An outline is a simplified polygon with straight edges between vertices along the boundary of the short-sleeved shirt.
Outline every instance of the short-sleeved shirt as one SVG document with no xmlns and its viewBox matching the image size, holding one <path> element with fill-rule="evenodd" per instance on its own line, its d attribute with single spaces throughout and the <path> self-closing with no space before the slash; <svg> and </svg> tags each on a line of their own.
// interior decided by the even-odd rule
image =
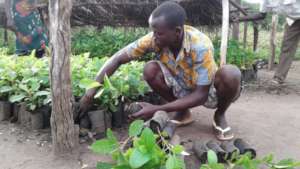
<svg viewBox="0 0 300 169">
<path fill-rule="evenodd" d="M 213 54 L 214 50 L 213 45 L 210 39 L 205 35 L 195 28 L 190 26 L 184 25 L 184 36 L 182 46 L 176 58 L 169 48 L 160 49 L 155 43 L 154 39 L 153 32 L 150 33 L 130 44 L 124 49 L 127 53 L 132 59 L 137 59 L 145 55 L 146 53 L 153 52 L 156 54 L 156 58 L 168 68 L 176 80 L 183 88 L 188 89 L 194 89 L 196 86 L 209 85 L 213 82 L 214 76 L 217 69 Z"/>
<path fill-rule="evenodd" d="M 296 20 L 300 19 L 300 0 L 263 0 L 261 4 L 260 11 L 263 13 L 272 12 L 285 15 L 286 16 L 291 19 Z"/>
</svg>

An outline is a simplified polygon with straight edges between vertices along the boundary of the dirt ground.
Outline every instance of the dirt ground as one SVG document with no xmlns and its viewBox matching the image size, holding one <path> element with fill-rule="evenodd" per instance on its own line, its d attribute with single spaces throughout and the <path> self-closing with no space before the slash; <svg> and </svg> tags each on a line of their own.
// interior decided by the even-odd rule
<svg viewBox="0 0 300 169">
<path fill-rule="evenodd" d="M 286 86 L 280 90 L 273 88 L 270 84 L 270 80 L 273 74 L 273 71 L 259 70 L 257 82 L 247 84 L 240 99 L 228 109 L 227 117 L 236 136 L 246 140 L 256 148 L 257 152 L 260 157 L 273 152 L 277 159 L 286 158 L 292 158 L 300 160 L 300 101 L 300 61 L 294 63 L 287 80 Z M 73 160 L 61 160 L 53 157 L 51 150 L 51 139 L 49 130 L 37 131 L 27 131 L 14 124 L 10 124 L 7 122 L 0 122 L 0 169 L 66 169 L 95 168 L 96 161 L 109 161 L 108 157 L 92 154 L 88 148 L 87 144 L 80 145 L 80 154 L 79 159 Z M 181 137 L 184 144 L 189 150 L 191 141 L 198 139 L 214 139 L 212 128 L 212 120 L 213 110 L 211 110 L 200 107 L 193 109 L 193 115 L 196 120 L 193 124 L 178 129 L 177 134 Z"/>
</svg>

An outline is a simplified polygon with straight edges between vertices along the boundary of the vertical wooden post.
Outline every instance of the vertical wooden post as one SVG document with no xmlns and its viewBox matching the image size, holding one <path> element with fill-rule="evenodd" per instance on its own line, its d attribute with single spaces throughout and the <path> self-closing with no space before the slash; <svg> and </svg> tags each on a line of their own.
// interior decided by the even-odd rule
<svg viewBox="0 0 300 169">
<path fill-rule="evenodd" d="M 253 51 L 256 51 L 258 42 L 259 35 L 258 24 L 257 23 L 253 23 L 254 34 L 253 41 Z"/>
<path fill-rule="evenodd" d="M 8 46 L 8 38 L 7 25 L 7 17 L 8 16 L 4 15 L 4 44 L 2 45 L 7 46 Z"/>
<path fill-rule="evenodd" d="M 269 70 L 272 70 L 274 66 L 274 62 L 276 53 L 275 50 L 276 52 L 276 41 L 275 43 L 276 37 L 277 26 L 278 20 L 278 15 L 274 14 L 272 16 L 272 28 L 270 36 L 270 42 L 271 50 L 271 54 L 269 58 L 269 62 L 268 67 Z"/>
<path fill-rule="evenodd" d="M 237 40 L 238 42 L 239 38 L 239 34 L 240 30 L 239 29 L 240 23 L 238 22 L 234 22 L 236 23 L 233 23 L 232 35 L 232 39 Z M 236 4 L 240 5 L 241 4 L 241 0 L 235 0 Z M 238 9 L 237 11 L 237 17 L 241 16 L 240 15 L 240 13 Z"/>
<path fill-rule="evenodd" d="M 226 59 L 227 51 L 228 41 L 229 23 L 229 1 L 227 0 L 222 0 L 222 6 L 223 10 L 222 15 L 223 15 L 222 20 L 222 34 L 220 56 L 220 64 L 222 67 L 225 63 L 226 65 Z"/>
<path fill-rule="evenodd" d="M 51 53 L 50 74 L 52 105 L 51 124 L 51 128 L 54 152 L 55 155 L 60 156 L 78 155 L 78 147 L 79 127 L 74 125 L 72 106 L 72 96 L 71 83 L 70 62 L 71 49 L 70 28 L 70 18 L 72 6 L 72 0 L 49 0 L 49 10 L 50 26 L 49 24 L 50 32 L 50 47 Z"/>
<path fill-rule="evenodd" d="M 247 44 L 247 38 L 248 26 L 248 22 L 244 22 L 244 29 L 243 42 L 243 47 L 246 48 Z"/>
</svg>

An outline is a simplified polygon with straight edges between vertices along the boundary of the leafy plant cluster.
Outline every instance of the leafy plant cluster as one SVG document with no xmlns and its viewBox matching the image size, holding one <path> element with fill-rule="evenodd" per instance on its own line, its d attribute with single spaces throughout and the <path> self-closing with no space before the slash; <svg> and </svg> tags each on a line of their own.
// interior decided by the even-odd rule
<svg viewBox="0 0 300 169">
<path fill-rule="evenodd" d="M 169 145 L 167 142 L 163 141 L 162 144 L 165 145 L 161 147 L 157 142 L 162 136 L 154 134 L 150 128 L 144 128 L 144 122 L 141 120 L 137 120 L 132 123 L 129 128 L 129 137 L 126 141 L 121 144 L 118 142 L 116 138 L 113 134 L 110 129 L 107 132 L 107 138 L 100 140 L 96 141 L 92 146 L 92 150 L 97 153 L 102 154 L 110 155 L 114 161 L 113 163 L 109 163 L 99 162 L 97 165 L 97 169 L 182 169 L 186 167 L 182 158 L 181 159 L 181 154 L 184 150 L 182 146 L 178 145 L 174 146 Z M 132 146 L 125 150 L 125 146 L 132 141 Z"/>
<path fill-rule="evenodd" d="M 82 29 L 73 32 L 72 39 L 72 54 L 78 54 L 86 52 L 91 52 L 91 57 L 106 56 L 111 56 L 119 50 L 134 41 L 143 36 L 147 34 L 147 30 L 143 28 L 136 28 L 134 31 L 133 28 L 120 28 L 104 27 L 101 31 L 90 28 L 88 29 Z"/>
<path fill-rule="evenodd" d="M 242 155 L 234 154 L 234 156 L 229 160 L 228 160 L 226 164 L 222 163 L 218 163 L 218 159 L 216 154 L 213 150 L 209 150 L 207 155 L 208 159 L 208 163 L 201 166 L 200 169 L 295 169 L 295 168 L 300 166 L 300 162 L 296 162 L 295 160 L 291 159 L 284 159 L 278 162 L 274 162 L 274 157 L 272 154 L 268 155 L 261 159 L 252 159 L 250 154 L 246 154 Z"/>
<path fill-rule="evenodd" d="M 228 41 L 227 56 L 227 63 L 229 64 L 233 64 L 237 66 L 241 69 L 246 69 L 251 67 L 254 61 L 255 57 L 255 53 L 250 49 L 245 49 L 242 44 L 235 40 L 230 40 Z M 213 42 L 215 50 L 214 56 L 217 63 L 218 62 L 219 64 L 220 60 L 220 50 L 221 40 L 218 38 L 216 38 Z"/>
<path fill-rule="evenodd" d="M 151 129 L 144 127 L 144 122 L 141 120 L 136 120 L 129 126 L 129 137 L 123 142 L 118 143 L 118 141 L 109 128 L 107 131 L 107 138 L 94 142 L 91 147 L 94 152 L 99 154 L 110 155 L 114 161 L 110 163 L 102 162 L 98 162 L 97 169 L 186 169 L 182 154 L 186 154 L 183 147 L 179 145 L 170 145 L 167 141 L 163 139 L 163 133 L 154 134 Z M 285 159 L 275 163 L 273 155 L 269 155 L 261 159 L 252 159 L 250 154 L 239 155 L 235 154 L 225 163 L 218 163 L 218 158 L 215 152 L 210 149 L 207 154 L 207 164 L 202 164 L 198 169 L 258 169 L 262 168 L 277 169 L 293 169 L 300 166 L 300 162 L 297 162 L 291 159 Z M 132 143 L 132 145 L 127 147 L 128 143 Z"/>
<path fill-rule="evenodd" d="M 4 55 L 0 53 L 0 100 L 7 100 L 13 103 L 25 102 L 29 110 L 34 110 L 44 105 L 52 104 L 51 103 L 49 73 L 49 58 L 45 57 L 40 59 L 34 58 L 34 52 L 31 56 L 21 57 Z M 141 77 L 144 63 L 140 62 L 131 62 L 130 64 L 124 65 L 110 78 L 105 78 L 105 84 L 100 86 L 100 93 L 97 94 L 98 99 L 98 103 L 106 107 L 113 107 L 118 103 L 119 97 L 123 97 L 125 99 L 135 99 L 140 95 L 146 93 L 149 89 Z M 85 90 L 92 87 L 99 86 L 99 84 L 93 80 L 101 67 L 109 59 L 104 57 L 102 58 L 94 57 L 96 58 L 90 58 L 88 53 L 83 54 L 71 57 L 72 87 L 73 95 L 76 97 L 80 97 L 84 94 Z"/>
</svg>

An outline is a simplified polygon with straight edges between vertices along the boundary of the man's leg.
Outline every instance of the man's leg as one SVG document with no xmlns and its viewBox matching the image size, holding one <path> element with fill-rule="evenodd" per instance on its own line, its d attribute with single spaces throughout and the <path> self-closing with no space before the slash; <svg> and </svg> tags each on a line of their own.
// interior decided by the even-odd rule
<svg viewBox="0 0 300 169">
<path fill-rule="evenodd" d="M 275 79 L 278 83 L 282 83 L 285 80 L 292 63 L 293 60 L 297 49 L 298 43 L 300 39 L 300 20 L 297 20 L 294 24 L 290 26 L 286 25 L 286 26 L 282 43 L 280 58 L 279 64 L 274 76 L 274 81 Z"/>
<path fill-rule="evenodd" d="M 171 102 L 177 99 L 174 95 L 172 90 L 166 83 L 165 78 L 160 66 L 157 62 L 153 61 L 149 61 L 145 66 L 144 71 L 144 78 L 152 89 L 153 91 L 157 93 L 166 100 L 166 101 Z M 175 120 L 179 120 L 180 121 L 191 118 L 191 114 L 190 111 L 186 110 L 178 110 L 179 113 L 175 116 Z"/>
<path fill-rule="evenodd" d="M 218 102 L 217 109 L 215 113 L 214 118 L 216 125 L 221 127 L 223 129 L 227 128 L 228 126 L 225 115 L 225 113 L 228 108 L 234 100 L 239 94 L 241 89 L 241 73 L 239 69 L 235 66 L 229 65 L 225 65 L 217 71 L 215 77 L 214 84 L 216 89 L 216 93 L 218 98 Z"/>
</svg>

